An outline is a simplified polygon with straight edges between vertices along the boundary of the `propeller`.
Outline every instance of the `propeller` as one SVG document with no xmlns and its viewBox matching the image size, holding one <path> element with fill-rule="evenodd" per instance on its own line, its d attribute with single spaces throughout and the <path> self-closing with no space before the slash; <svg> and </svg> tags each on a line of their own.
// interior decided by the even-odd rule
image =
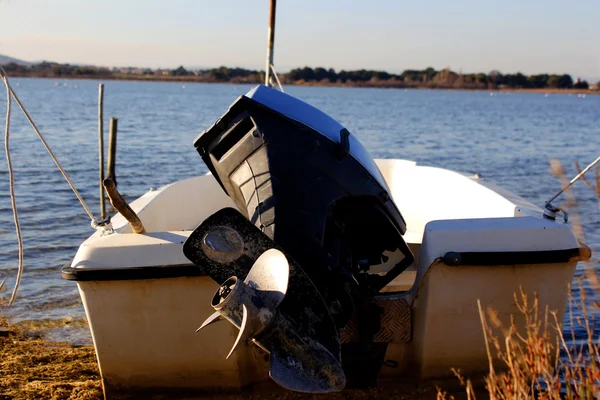
<svg viewBox="0 0 600 400">
<path fill-rule="evenodd" d="M 227 357 L 228 358 L 241 346 L 251 341 L 266 351 L 270 353 L 270 376 L 280 385 L 293 391 L 316 393 L 322 393 L 342 390 L 345 385 L 345 377 L 340 360 L 316 339 L 296 328 L 293 322 L 279 310 L 280 304 L 284 301 L 290 277 L 290 266 L 286 257 L 281 250 L 272 248 L 259 255 L 243 282 L 234 275 L 222 284 L 213 297 L 211 305 L 216 311 L 203 322 L 198 331 L 213 323 L 223 319 L 227 320 L 239 329 L 239 333 Z"/>
</svg>

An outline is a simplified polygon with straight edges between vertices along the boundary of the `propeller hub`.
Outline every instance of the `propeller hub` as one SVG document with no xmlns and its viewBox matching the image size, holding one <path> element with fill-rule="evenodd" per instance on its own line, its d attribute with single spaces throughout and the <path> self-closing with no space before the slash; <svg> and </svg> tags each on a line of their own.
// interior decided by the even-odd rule
<svg viewBox="0 0 600 400">
<path fill-rule="evenodd" d="M 232 287 L 228 286 L 221 286 L 218 293 L 220 297 L 224 299 L 225 298 L 231 293 L 232 289 Z"/>
</svg>

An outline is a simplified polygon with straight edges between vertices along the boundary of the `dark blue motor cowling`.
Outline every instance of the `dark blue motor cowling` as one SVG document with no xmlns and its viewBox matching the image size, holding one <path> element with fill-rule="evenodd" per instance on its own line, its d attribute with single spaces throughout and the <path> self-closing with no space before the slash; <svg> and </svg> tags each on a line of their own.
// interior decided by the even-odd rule
<svg viewBox="0 0 600 400">
<path fill-rule="evenodd" d="M 197 138 L 194 145 L 216 179 L 246 217 L 285 250 L 305 270 L 328 303 L 337 322 L 342 326 L 352 312 L 354 299 L 376 293 L 412 263 L 413 257 L 402 237 L 406 229 L 405 222 L 392 200 L 387 186 L 380 172 L 362 145 L 342 126 L 324 113 L 293 97 L 265 86 L 258 86 L 246 95 L 238 98 L 218 121 Z M 401 262 L 384 275 L 368 274 L 369 266 L 384 263 L 386 251 L 400 251 L 404 256 Z"/>
</svg>

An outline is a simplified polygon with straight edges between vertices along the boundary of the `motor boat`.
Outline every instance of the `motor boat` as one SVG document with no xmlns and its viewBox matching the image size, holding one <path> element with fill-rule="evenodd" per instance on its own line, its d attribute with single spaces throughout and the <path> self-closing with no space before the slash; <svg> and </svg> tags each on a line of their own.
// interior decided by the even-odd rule
<svg viewBox="0 0 600 400">
<path fill-rule="evenodd" d="M 577 262 L 590 257 L 589 247 L 579 241 L 560 211 L 543 209 L 483 178 L 400 159 L 373 159 L 352 133 L 331 117 L 302 100 L 260 84 L 235 100 L 224 114 L 193 141 L 196 152 L 211 172 L 148 191 L 111 217 L 111 229 L 94 233 L 81 244 L 71 264 L 62 270 L 62 278 L 76 282 L 87 317 L 107 398 L 138 392 L 208 392 L 240 389 L 270 381 L 292 391 L 315 393 L 334 392 L 353 387 L 372 387 L 383 381 L 420 381 L 453 376 L 453 367 L 468 375 L 487 373 L 489 365 L 478 305 L 495 309 L 501 322 L 513 319 L 518 328 L 526 324 L 513 296 L 521 291 L 537 296 L 540 307 L 555 311 L 560 322 L 564 318 L 569 289 Z"/>
</svg>

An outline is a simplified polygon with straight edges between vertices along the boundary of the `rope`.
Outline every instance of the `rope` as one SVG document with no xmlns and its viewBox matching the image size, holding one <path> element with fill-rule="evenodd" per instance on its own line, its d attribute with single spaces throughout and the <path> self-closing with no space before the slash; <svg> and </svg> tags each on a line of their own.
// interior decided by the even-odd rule
<svg viewBox="0 0 600 400">
<path fill-rule="evenodd" d="M 47 143 L 29 114 L 10 85 L 8 84 L 8 80 L 5 72 L 0 66 L 0 75 L 8 89 L 12 95 L 34 130 L 42 142 L 45 148 L 63 176 L 78 199 L 92 222 L 93 227 L 97 227 L 97 222 L 92 213 L 63 168 Z"/>
<path fill-rule="evenodd" d="M 9 178 L 9 188 L 14 221 L 18 243 L 18 270 L 16 282 L 9 301 L 8 306 L 11 306 L 14 302 L 22 276 L 24 265 L 23 261 L 24 255 L 23 246 L 23 242 L 17 210 L 16 200 L 14 186 L 14 173 L 10 153 L 9 145 L 10 123 L 10 119 L 12 103 L 11 98 L 11 89 L 4 70 L 0 66 L 0 75 L 5 84 L 7 96 L 7 105 L 5 129 L 5 152 L 8 166 Z"/>
<path fill-rule="evenodd" d="M 5 150 L 8 167 L 9 177 L 9 183 L 11 202 L 18 243 L 19 256 L 17 277 L 8 306 L 10 306 L 14 303 L 21 280 L 24 268 L 23 257 L 24 252 L 23 247 L 23 243 L 17 209 L 14 187 L 14 173 L 11 160 L 9 144 L 10 128 L 10 121 L 12 102 L 12 97 L 14 99 L 38 136 L 52 159 L 58 168 L 90 218 L 92 227 L 97 230 L 99 225 L 90 210 L 62 167 L 29 114 L 8 82 L 8 77 L 4 69 L 0 65 L 0 78 L 5 84 L 7 96 L 7 106 L 5 130 Z"/>
<path fill-rule="evenodd" d="M 279 79 L 277 74 L 275 70 L 275 68 L 273 64 L 270 64 L 270 67 L 276 80 L 281 91 L 282 92 L 284 92 L 284 90 Z"/>
</svg>

